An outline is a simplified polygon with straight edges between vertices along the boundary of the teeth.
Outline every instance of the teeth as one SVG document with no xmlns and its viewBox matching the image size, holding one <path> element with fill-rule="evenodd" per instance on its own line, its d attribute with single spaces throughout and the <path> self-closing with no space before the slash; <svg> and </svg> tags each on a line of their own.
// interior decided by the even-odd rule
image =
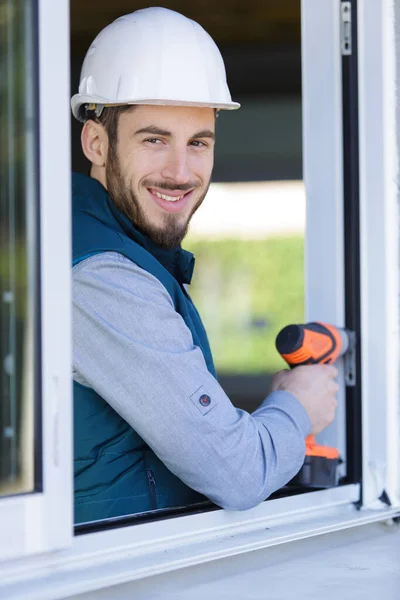
<svg viewBox="0 0 400 600">
<path fill-rule="evenodd" d="M 175 202 L 179 200 L 184 197 L 185 194 L 182 195 L 178 197 L 173 197 L 163 194 L 162 194 L 155 191 L 153 193 L 158 197 L 169 202 Z"/>
</svg>

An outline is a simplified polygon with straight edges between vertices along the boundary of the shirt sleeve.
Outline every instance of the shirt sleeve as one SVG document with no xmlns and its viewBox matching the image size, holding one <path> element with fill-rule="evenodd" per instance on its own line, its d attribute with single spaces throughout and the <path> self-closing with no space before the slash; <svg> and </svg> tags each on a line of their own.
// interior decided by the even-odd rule
<svg viewBox="0 0 400 600">
<path fill-rule="evenodd" d="M 201 350 L 194 345 L 191 333 L 180 315 L 175 311 L 171 298 L 162 284 L 153 276 L 118 253 L 104 253 L 84 260 L 73 268 L 73 376 L 75 380 L 94 389 L 128 423 L 134 428 L 170 470 L 185 483 L 225 509 L 242 510 L 254 507 L 288 482 L 300 469 L 305 457 L 305 438 L 310 431 L 310 421 L 304 408 L 296 398 L 288 392 L 277 391 L 268 396 L 252 415 L 235 407 L 216 380 L 208 371 Z"/>
</svg>

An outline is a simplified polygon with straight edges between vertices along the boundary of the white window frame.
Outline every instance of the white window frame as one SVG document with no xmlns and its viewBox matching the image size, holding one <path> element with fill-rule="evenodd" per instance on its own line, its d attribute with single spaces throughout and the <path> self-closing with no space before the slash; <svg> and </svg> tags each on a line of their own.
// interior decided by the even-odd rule
<svg viewBox="0 0 400 600">
<path fill-rule="evenodd" d="M 383 457 L 386 461 L 385 487 L 393 501 L 393 507 L 387 507 L 377 500 L 379 489 L 368 480 L 362 487 L 369 504 L 361 511 L 353 506 L 361 497 L 358 484 L 268 501 L 249 511 L 239 512 L 219 510 L 72 537 L 71 439 L 70 332 L 70 310 L 69 133 L 67 102 L 68 60 L 68 1 L 62 0 L 52 3 L 40 0 L 41 54 L 42 231 L 43 271 L 42 300 L 44 333 L 43 346 L 45 359 L 43 369 L 45 460 L 45 491 L 38 523 L 28 526 L 26 536 L 31 543 L 19 546 L 21 560 L 4 563 L 0 579 L 0 596 L 16 598 L 23 588 L 24 600 L 59 598 L 105 587 L 159 573 L 310 536 L 387 518 L 399 512 L 400 506 L 395 494 L 398 487 L 390 451 L 375 443 L 372 424 L 377 417 L 374 402 L 378 381 L 385 384 L 384 408 L 377 421 L 378 430 L 394 438 L 392 420 L 398 409 L 397 378 L 389 373 L 385 360 L 379 360 L 373 375 L 368 369 L 373 363 L 376 353 L 370 337 L 387 357 L 398 350 L 397 308 L 390 295 L 397 284 L 389 283 L 394 260 L 391 253 L 397 242 L 392 220 L 395 213 L 395 197 L 391 179 L 394 167 L 389 158 L 394 143 L 390 136 L 380 137 L 378 149 L 363 149 L 361 160 L 362 248 L 363 364 L 365 381 L 363 387 L 364 464 Z M 304 154 L 305 178 L 308 206 L 306 263 L 308 295 L 307 316 L 342 325 L 344 317 L 343 259 L 341 72 L 339 5 L 338 1 L 302 0 Z M 392 0 L 372 0 L 360 12 L 360 140 L 363 145 L 374 118 L 390 125 L 393 116 L 391 72 L 385 60 L 394 50 L 387 41 Z M 382 56 L 374 65 L 374 74 L 387 79 L 380 103 L 374 104 L 369 97 L 373 84 L 368 72 L 378 45 Z M 383 153 L 383 176 L 374 178 L 374 193 L 369 190 L 371 152 Z M 379 241 L 389 234 L 383 250 L 374 246 L 381 258 L 371 265 L 373 251 L 367 233 L 372 224 L 378 227 Z M 58 134 L 65 144 L 57 143 L 58 160 L 54 162 L 54 126 L 47 117 L 54 113 L 54 88 L 57 92 Z M 379 220 L 374 205 L 376 194 L 384 198 L 384 214 Z M 385 290 L 373 297 L 380 306 L 371 306 L 368 299 L 378 281 Z M 373 321 L 383 310 L 387 311 L 384 327 L 377 328 Z M 41 554 L 24 559 L 22 554 L 40 550 Z M 321 248 L 332 248 L 321 261 Z M 40 543 L 32 544 L 32 535 L 39 535 Z M 48 44 L 58 52 L 44 53 Z M 43 551 L 66 546 L 56 553 Z M 375 43 L 367 43 L 366 30 Z M 334 429 L 327 436 L 339 437 Z M 57 532 L 51 537 L 50 526 Z"/>
<path fill-rule="evenodd" d="M 368 2 L 359 2 L 358 36 L 359 40 L 359 110 L 361 261 L 362 280 L 361 285 L 362 310 L 361 315 L 362 339 L 362 384 L 363 506 L 379 506 L 379 499 L 384 489 L 392 505 L 400 505 L 400 416 L 399 345 L 400 341 L 399 318 L 399 231 L 398 153 L 396 135 L 398 129 L 396 111 L 396 53 L 394 0 L 372 0 Z M 397 42 L 397 53 L 400 48 Z"/>
<path fill-rule="evenodd" d="M 71 195 L 69 113 L 69 5 L 67 1 L 48 2 L 41 0 L 39 4 L 39 72 L 40 168 L 39 177 L 40 195 L 41 297 L 42 367 L 41 371 L 43 450 L 42 464 L 43 480 L 43 492 L 17 495 L 0 499 L 0 560 L 53 550 L 71 545 L 73 525 L 72 493 L 72 467 L 71 340 L 71 294 L 70 289 L 71 249 L 70 200 Z"/>
<path fill-rule="evenodd" d="M 315 0 L 302 0 L 302 98 L 303 120 L 303 172 L 306 194 L 305 278 L 306 321 L 320 321 L 341 327 L 345 325 L 344 253 L 343 178 L 342 60 L 340 44 L 340 6 L 337 0 L 322 2 Z M 340 374 L 341 388 L 338 395 L 338 407 L 335 422 L 317 437 L 320 443 L 339 448 L 341 458 L 345 458 L 346 450 L 345 427 L 345 392 L 342 368 Z"/>
</svg>

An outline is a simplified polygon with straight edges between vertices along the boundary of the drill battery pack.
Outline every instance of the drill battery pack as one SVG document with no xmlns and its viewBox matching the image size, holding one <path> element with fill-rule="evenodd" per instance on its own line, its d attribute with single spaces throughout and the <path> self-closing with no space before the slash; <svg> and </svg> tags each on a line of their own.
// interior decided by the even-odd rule
<svg viewBox="0 0 400 600">
<path fill-rule="evenodd" d="M 335 458 L 328 458 L 324 456 L 312 456 L 306 455 L 303 465 L 297 475 L 290 481 L 289 485 L 311 488 L 330 488 L 338 485 L 338 467 L 341 461 L 339 457 Z"/>
</svg>

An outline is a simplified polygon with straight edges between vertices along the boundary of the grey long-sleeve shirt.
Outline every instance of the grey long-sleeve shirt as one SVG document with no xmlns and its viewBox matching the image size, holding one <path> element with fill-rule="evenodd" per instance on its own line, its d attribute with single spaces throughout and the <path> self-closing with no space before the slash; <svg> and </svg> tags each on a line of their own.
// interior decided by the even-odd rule
<svg viewBox="0 0 400 600">
<path fill-rule="evenodd" d="M 157 279 L 121 255 L 110 252 L 87 258 L 73 268 L 73 376 L 75 380 L 94 389 L 136 430 L 171 471 L 190 487 L 198 491 L 223 508 L 237 510 L 251 509 L 288 482 L 298 471 L 304 460 L 306 435 L 310 434 L 310 422 L 306 411 L 297 399 L 288 392 L 277 391 L 268 396 L 252 415 L 234 407 L 222 388 L 207 369 L 201 350 L 193 344 L 191 332 L 175 309 L 167 291 Z M 197 400 L 203 392 L 211 397 L 212 403 L 205 408 Z"/>
</svg>

